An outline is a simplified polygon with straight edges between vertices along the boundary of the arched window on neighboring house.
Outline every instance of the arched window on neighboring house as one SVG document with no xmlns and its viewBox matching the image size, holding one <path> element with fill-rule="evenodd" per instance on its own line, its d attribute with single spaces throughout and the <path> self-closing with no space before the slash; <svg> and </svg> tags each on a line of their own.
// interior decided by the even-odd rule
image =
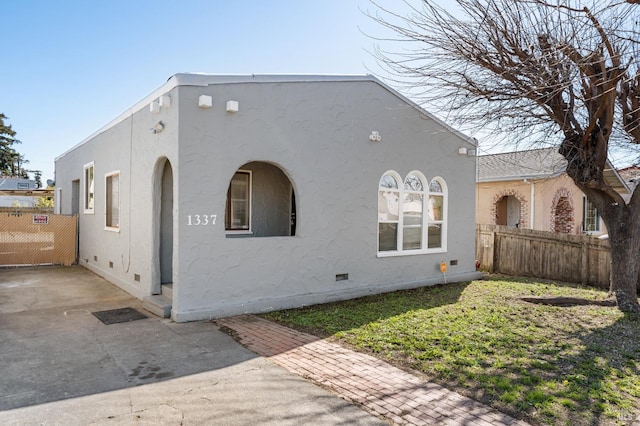
<svg viewBox="0 0 640 426">
<path fill-rule="evenodd" d="M 554 198 L 552 206 L 552 231 L 560 233 L 573 233 L 575 228 L 574 227 L 575 222 L 574 217 L 574 209 L 571 200 L 571 193 L 565 188 L 561 188 L 557 192 Z"/>
</svg>

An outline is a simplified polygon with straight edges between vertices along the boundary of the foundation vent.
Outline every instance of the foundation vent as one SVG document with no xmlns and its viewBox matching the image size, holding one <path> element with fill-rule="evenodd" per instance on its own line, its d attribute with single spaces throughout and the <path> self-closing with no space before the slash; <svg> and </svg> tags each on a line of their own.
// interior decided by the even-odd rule
<svg viewBox="0 0 640 426">
<path fill-rule="evenodd" d="M 337 281 L 342 281 L 347 280 L 349 279 L 349 275 L 348 273 L 344 273 L 342 274 L 336 274 L 335 279 Z"/>
</svg>

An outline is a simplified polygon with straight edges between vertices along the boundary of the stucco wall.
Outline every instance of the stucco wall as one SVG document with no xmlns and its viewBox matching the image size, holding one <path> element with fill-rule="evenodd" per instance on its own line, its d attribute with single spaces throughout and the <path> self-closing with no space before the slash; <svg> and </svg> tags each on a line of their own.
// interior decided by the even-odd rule
<svg viewBox="0 0 640 426">
<path fill-rule="evenodd" d="M 83 200 L 83 164 L 95 161 L 95 214 L 89 215 L 80 210 L 80 263 L 140 298 L 155 292 L 160 280 L 159 245 L 161 172 L 166 158 L 172 163 L 174 191 L 173 204 L 173 319 L 182 321 L 299 306 L 403 288 L 475 278 L 474 237 L 474 200 L 475 158 L 458 154 L 458 147 L 473 147 L 465 140 L 380 85 L 371 81 L 299 81 L 177 86 L 170 89 L 171 106 L 152 113 L 147 105 L 163 93 L 157 92 L 144 99 L 137 107 L 56 160 L 56 185 L 62 189 L 62 213 L 71 213 L 72 181 L 80 179 L 80 204 Z M 396 170 L 402 177 L 417 169 L 429 179 L 440 176 L 448 185 L 447 251 L 436 253 L 387 257 L 377 256 L 377 219 L 378 181 L 387 170 Z M 297 218 L 296 235 L 258 238 L 228 238 L 223 225 L 227 191 L 232 175 L 243 165 L 256 161 L 277 166 L 291 183 L 296 196 Z M 119 169 L 122 195 L 120 232 L 105 231 L 104 174 Z M 213 108 L 197 107 L 200 95 L 213 96 Z M 265 179 L 284 196 L 284 179 Z M 232 113 L 225 110 L 227 100 L 239 101 L 239 112 Z M 195 215 L 217 218 L 195 226 Z M 161 119 L 165 127 L 159 134 L 150 131 Z M 441 260 L 450 264 L 446 277 L 439 270 Z M 368 140 L 373 130 L 380 132 L 381 142 Z M 348 280 L 336 281 L 336 274 L 348 274 Z"/>
<path fill-rule="evenodd" d="M 296 83 L 252 83 L 180 88 L 180 208 L 179 281 L 174 287 L 174 318 L 185 320 L 317 303 L 376 292 L 442 282 L 446 279 L 439 271 L 440 261 L 458 260 L 458 265 L 449 267 L 449 280 L 475 277 L 474 254 L 474 158 L 457 154 L 458 148 L 469 144 L 374 82 L 300 82 Z M 449 188 L 448 252 L 444 253 L 377 258 L 377 191 L 380 178 L 386 170 L 395 170 L 405 177 L 412 170 L 420 170 L 430 179 L 437 176 L 444 178 Z M 295 237 L 243 238 L 226 238 L 223 222 L 205 228 L 188 225 L 184 215 L 203 214 L 224 216 L 226 193 L 231 177 L 240 166 L 251 161 L 261 161 L 280 166 L 295 188 L 297 207 L 297 231 Z M 212 96 L 215 102 L 212 109 L 197 108 L 198 97 L 203 94 Z M 239 101 L 239 113 L 227 113 L 224 107 L 227 100 Z M 382 135 L 381 142 L 370 142 L 369 135 L 374 129 Z M 336 282 L 336 274 L 349 274 L 349 280 Z"/>
<path fill-rule="evenodd" d="M 525 228 L 547 231 L 553 231 L 553 223 L 554 202 L 559 194 L 568 196 L 573 210 L 573 233 L 580 234 L 582 227 L 583 203 L 583 194 L 568 176 L 564 174 L 554 178 L 530 180 L 526 182 L 522 180 L 497 182 L 481 182 L 476 185 L 476 222 L 482 224 L 495 224 L 495 202 L 505 195 L 510 195 L 524 201 L 522 212 L 524 220 L 520 225 Z M 531 195 L 532 185 L 534 190 L 533 228 L 531 224 Z M 601 233 L 606 233 L 606 228 L 601 220 Z"/>
<path fill-rule="evenodd" d="M 155 236 L 154 227 L 159 225 L 159 206 L 160 174 L 154 170 L 165 163 L 160 160 L 168 157 L 174 168 L 174 185 L 180 180 L 175 169 L 177 163 L 178 107 L 162 109 L 159 113 L 151 113 L 148 107 L 132 113 L 127 113 L 114 125 L 100 131 L 56 159 L 56 187 L 62 189 L 61 213 L 68 214 L 74 212 L 72 182 L 79 179 L 79 263 L 116 284 L 138 298 L 151 294 L 154 281 L 159 281 L 159 271 L 155 264 L 159 256 L 159 242 Z M 105 174 L 116 170 L 120 170 L 120 232 L 105 230 Z M 95 169 L 95 205 L 93 214 L 84 214 L 84 165 L 93 161 Z M 150 130 L 161 120 L 168 123 L 163 132 L 154 135 Z M 174 193 L 174 210 L 178 207 L 178 194 Z M 178 94 L 176 89 L 169 94 L 177 101 Z M 178 271 L 174 268 L 174 276 Z"/>
</svg>

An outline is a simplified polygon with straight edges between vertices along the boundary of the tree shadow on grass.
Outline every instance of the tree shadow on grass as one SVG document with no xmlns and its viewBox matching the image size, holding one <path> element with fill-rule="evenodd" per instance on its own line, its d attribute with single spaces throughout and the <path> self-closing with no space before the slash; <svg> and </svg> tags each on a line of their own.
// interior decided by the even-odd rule
<svg viewBox="0 0 640 426">
<path fill-rule="evenodd" d="M 335 335 L 353 343 L 355 338 L 359 349 L 371 353 L 403 368 L 411 368 L 433 381 L 508 413 L 536 424 L 558 424 L 589 425 L 628 424 L 640 415 L 640 319 L 619 313 L 615 307 L 587 306 L 560 307 L 535 305 L 521 300 L 524 294 L 564 294 L 563 288 L 590 289 L 582 285 L 501 276 L 495 277 L 496 285 L 489 281 L 453 284 L 391 293 L 271 314 L 267 317 L 321 336 Z M 526 284 L 520 289 L 513 286 L 499 287 L 498 281 Z M 543 285 L 526 287 L 527 282 Z"/>
<path fill-rule="evenodd" d="M 339 332 L 361 327 L 365 325 L 416 310 L 430 309 L 457 303 L 470 282 L 448 284 L 431 286 L 373 295 L 350 300 L 269 313 L 264 315 L 265 318 L 286 324 L 322 337 L 326 337 Z"/>
<path fill-rule="evenodd" d="M 484 364 L 482 370 L 473 372 L 462 367 L 453 373 L 449 386 L 458 387 L 466 380 L 466 394 L 514 416 L 539 424 L 596 425 L 629 425 L 635 420 L 640 421 L 640 379 L 640 318 L 634 315 L 625 315 L 609 325 L 598 327 L 590 323 L 569 332 L 565 324 L 543 323 L 550 335 L 556 335 L 555 339 L 532 342 L 530 349 L 524 349 L 516 356 L 509 360 L 501 359 L 499 365 Z M 518 354 L 517 348 L 512 354 Z"/>
</svg>

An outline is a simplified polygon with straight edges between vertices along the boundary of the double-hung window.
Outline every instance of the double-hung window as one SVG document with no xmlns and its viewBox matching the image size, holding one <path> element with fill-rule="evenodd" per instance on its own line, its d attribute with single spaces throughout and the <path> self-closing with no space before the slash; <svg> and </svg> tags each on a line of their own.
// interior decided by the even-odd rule
<svg viewBox="0 0 640 426">
<path fill-rule="evenodd" d="M 84 197 L 84 214 L 94 214 L 94 191 L 95 185 L 94 166 L 94 162 L 90 162 L 84 166 L 84 189 L 83 193 Z"/>
<path fill-rule="evenodd" d="M 107 174 L 105 177 L 106 199 L 106 220 L 105 225 L 107 230 L 119 230 L 120 226 L 120 171 L 115 171 Z"/>
<path fill-rule="evenodd" d="M 227 196 L 227 202 L 225 218 L 225 229 L 228 231 L 239 231 L 250 232 L 251 228 L 250 218 L 251 218 L 251 171 L 237 171 L 234 175 L 229 186 Z"/>
<path fill-rule="evenodd" d="M 435 179 L 431 181 L 429 189 L 428 214 L 427 222 L 428 232 L 428 249 L 442 248 L 445 222 L 444 218 L 445 198 L 445 193 L 442 182 Z"/>
<path fill-rule="evenodd" d="M 423 181 L 415 174 L 411 174 L 406 177 L 404 182 L 403 203 L 402 207 L 403 223 L 402 250 L 420 250 L 423 246 L 423 213 L 425 193 Z"/>
<path fill-rule="evenodd" d="M 583 199 L 583 221 L 582 219 L 583 227 L 583 232 L 590 233 L 597 233 L 601 231 L 600 224 L 600 216 L 594 204 L 585 196 Z"/>
<path fill-rule="evenodd" d="M 378 237 L 379 245 L 378 250 L 382 252 L 398 250 L 398 237 L 400 189 L 398 185 L 399 177 L 393 173 L 386 173 L 379 182 L 378 201 Z"/>
</svg>

